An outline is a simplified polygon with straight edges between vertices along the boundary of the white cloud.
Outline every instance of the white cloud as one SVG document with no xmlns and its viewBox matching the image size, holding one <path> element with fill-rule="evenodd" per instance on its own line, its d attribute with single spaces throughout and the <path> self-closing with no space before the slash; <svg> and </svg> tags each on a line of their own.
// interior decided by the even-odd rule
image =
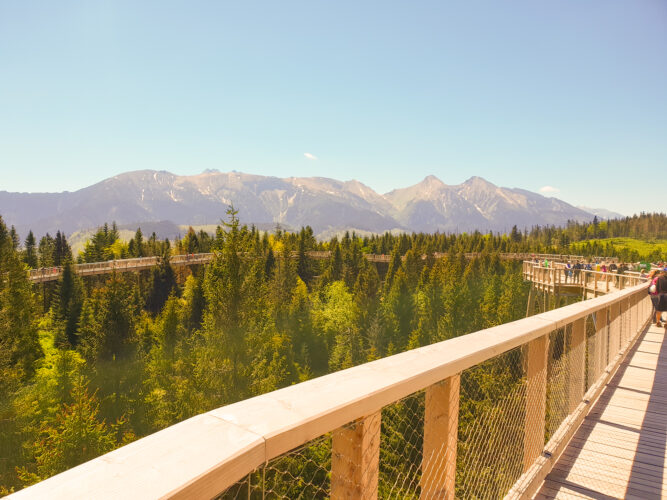
<svg viewBox="0 0 667 500">
<path fill-rule="evenodd" d="M 307 152 L 303 154 L 307 159 L 314 160 L 318 160 L 318 158 L 314 155 L 310 153 Z"/>
<path fill-rule="evenodd" d="M 544 186 L 539 189 L 540 192 L 546 194 L 555 194 L 560 192 L 561 191 L 557 188 L 552 186 Z"/>
</svg>

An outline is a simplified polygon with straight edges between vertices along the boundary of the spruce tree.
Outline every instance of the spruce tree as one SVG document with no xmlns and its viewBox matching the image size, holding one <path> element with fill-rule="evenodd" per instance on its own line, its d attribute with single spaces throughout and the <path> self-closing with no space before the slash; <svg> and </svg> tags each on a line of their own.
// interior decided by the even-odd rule
<svg viewBox="0 0 667 500">
<path fill-rule="evenodd" d="M 165 251 L 159 261 L 159 263 L 151 268 L 150 282 L 146 302 L 145 309 L 154 315 L 158 314 L 166 302 L 168 297 L 176 288 L 176 277 L 173 269 L 170 264 L 168 251 Z"/>
<path fill-rule="evenodd" d="M 33 232 L 30 230 L 27 237 L 25 241 L 24 261 L 29 268 L 34 269 L 38 267 L 38 257 L 37 253 L 36 242 Z"/>
<path fill-rule="evenodd" d="M 71 260 L 67 259 L 64 263 L 61 277 L 58 281 L 56 293 L 56 300 L 54 306 L 56 319 L 62 326 L 65 338 L 60 342 L 66 342 L 69 347 L 75 347 L 78 343 L 78 337 L 77 332 L 78 324 L 84 299 L 84 288 L 80 278 L 75 272 Z"/>
<path fill-rule="evenodd" d="M 61 266 L 67 260 L 72 258 L 71 249 L 68 243 L 64 234 L 57 230 L 56 237 L 54 242 L 53 257 L 53 265 L 57 266 Z"/>
<path fill-rule="evenodd" d="M 5 374 L 15 376 L 19 379 L 24 379 L 33 373 L 35 360 L 42 356 L 42 350 L 38 340 L 36 319 L 37 315 L 31 284 L 28 279 L 23 262 L 14 247 L 14 242 L 0 215 L 0 278 L 0 326 L 0 349 L 4 353 L 0 358 L 0 375 Z"/>
</svg>

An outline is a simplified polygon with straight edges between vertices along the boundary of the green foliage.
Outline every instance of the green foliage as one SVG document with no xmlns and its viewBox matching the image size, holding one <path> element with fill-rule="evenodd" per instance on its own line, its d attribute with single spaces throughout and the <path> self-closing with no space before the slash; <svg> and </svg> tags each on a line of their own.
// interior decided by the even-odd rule
<svg viewBox="0 0 667 500">
<path fill-rule="evenodd" d="M 28 267 L 33 269 L 38 267 L 38 258 L 36 245 L 36 241 L 32 231 L 29 231 L 28 235 L 25 241 L 24 261 Z"/>
<path fill-rule="evenodd" d="M 167 299 L 176 289 L 176 277 L 173 269 L 169 263 L 169 255 L 166 254 L 160 258 L 160 263 L 151 269 L 150 276 L 149 290 L 145 305 L 146 310 L 153 314 L 157 314 L 163 307 Z"/>
<path fill-rule="evenodd" d="M 62 405 L 53 421 L 44 421 L 40 427 L 38 439 L 31 445 L 31 452 L 35 458 L 35 472 L 25 467 L 19 468 L 18 475 L 22 482 L 32 484 L 112 450 L 116 445 L 115 435 L 122 422 L 118 422 L 110 427 L 103 421 L 99 420 L 99 407 L 94 396 L 90 394 L 80 378 L 72 389 L 70 397 L 71 403 Z"/>
<path fill-rule="evenodd" d="M 98 262 L 110 260 L 114 258 L 114 253 L 112 247 L 119 237 L 115 221 L 110 229 L 106 222 L 93 236 L 85 245 L 83 251 L 78 258 L 82 262 Z"/>
<path fill-rule="evenodd" d="M 214 235 L 192 229 L 172 246 L 152 235 L 147 240 L 139 229 L 127 245 L 119 239 L 115 225 L 101 227 L 86 244 L 79 260 L 90 262 L 122 257 L 159 256 L 158 264 L 150 270 L 80 278 L 73 272 L 64 235 L 44 236 L 36 248 L 34 235 L 26 240 L 24 251 L 17 247 L 17 237 L 0 222 L 0 284 L 0 414 L 0 482 L 7 490 L 46 477 L 137 436 L 143 436 L 207 410 L 374 359 L 521 318 L 525 313 L 527 294 L 519 263 L 499 260 L 498 252 L 578 251 L 583 252 L 622 250 L 619 240 L 576 243 L 579 239 L 622 230 L 618 222 L 527 229 L 514 228 L 509 235 L 473 233 L 458 235 L 432 234 L 359 236 L 352 234 L 318 243 L 309 227 L 293 233 L 278 229 L 271 234 L 241 225 L 233 207 Z M 463 375 L 467 395 L 460 416 L 464 426 L 485 418 L 501 423 L 505 432 L 514 432 L 509 418 L 498 411 L 498 403 L 513 405 L 523 379 L 507 367 L 513 364 L 491 363 Z M 402 415 L 423 412 L 423 397 L 416 395 L 383 409 L 383 427 L 391 440 L 383 450 L 380 493 L 395 487 L 397 477 L 407 473 L 404 455 L 416 460 L 421 448 L 419 429 L 410 429 Z M 329 461 L 330 439 L 326 437 L 298 455 L 282 458 L 265 476 L 277 489 L 307 497 L 321 495 L 315 484 L 327 484 L 326 469 L 314 466 Z M 26 266 L 54 266 L 58 261 L 64 268 L 60 282 L 33 289 L 26 276 Z M 170 259 L 174 254 L 215 251 L 212 263 L 173 270 Z M 317 482 L 287 484 L 279 478 L 296 470 L 306 470 Z M 630 220 L 623 230 L 631 232 L 648 220 L 661 224 L 661 217 L 648 216 Z M 500 491 L 514 464 L 504 464 L 495 487 Z M 331 250 L 330 258 L 322 260 L 308 258 L 307 251 Z M 364 253 L 387 254 L 389 262 L 369 263 Z M 36 308 L 35 292 L 43 293 L 45 309 Z M 399 492 L 407 498 L 416 493 L 407 487 Z M 465 252 L 478 252 L 478 257 L 466 260 Z M 493 457 L 482 455 L 480 460 L 489 465 Z"/>
<path fill-rule="evenodd" d="M 3 353 L 0 357 L 0 373 L 13 372 L 6 378 L 11 379 L 22 380 L 30 377 L 34 372 L 33 364 L 42 354 L 38 341 L 36 321 L 37 317 L 32 288 L 28 280 L 24 265 L 15 247 L 12 238 L 0 216 L 0 326 L 0 349 Z"/>
<path fill-rule="evenodd" d="M 654 262 L 667 260 L 667 239 L 649 239 L 651 240 L 623 237 L 617 238 L 593 239 L 584 242 L 572 243 L 570 246 L 573 252 L 586 255 L 607 256 L 618 256 L 623 262 L 652 261 Z"/>
<path fill-rule="evenodd" d="M 62 274 L 57 286 L 56 297 L 55 303 L 53 304 L 54 316 L 64 333 L 63 338 L 58 340 L 62 343 L 67 343 L 68 347 L 75 347 L 78 343 L 78 339 L 77 330 L 85 295 L 81 278 L 74 272 L 71 260 L 67 259 L 64 264 Z"/>
</svg>

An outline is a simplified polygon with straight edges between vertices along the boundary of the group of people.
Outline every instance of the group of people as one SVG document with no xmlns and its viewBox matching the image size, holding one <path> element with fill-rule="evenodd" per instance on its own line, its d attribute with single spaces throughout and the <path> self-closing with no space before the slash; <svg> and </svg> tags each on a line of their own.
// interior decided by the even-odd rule
<svg viewBox="0 0 667 500">
<path fill-rule="evenodd" d="M 585 262 L 577 261 L 573 264 L 570 260 L 565 265 L 565 270 L 582 270 L 602 272 L 604 273 L 609 272 L 620 274 L 623 274 L 630 269 L 627 264 L 623 263 L 617 265 L 614 261 L 608 264 L 605 262 Z"/>
<path fill-rule="evenodd" d="M 570 277 L 577 281 L 581 270 L 608 273 L 613 273 L 617 275 L 622 275 L 629 271 L 639 272 L 641 277 L 647 277 L 652 268 L 664 269 L 667 264 L 660 262 L 656 264 L 642 263 L 617 263 L 613 261 L 608 263 L 604 261 L 600 262 L 599 260 L 591 261 L 584 261 L 578 260 L 573 262 L 569 260 L 563 267 L 566 283 Z M 533 262 L 545 268 L 553 267 L 554 263 L 545 258 L 542 262 L 538 257 L 534 257 Z"/>
<path fill-rule="evenodd" d="M 662 318 L 667 312 L 667 267 L 664 268 L 652 270 L 648 275 L 650 282 L 649 289 L 649 293 L 655 312 L 655 325 L 659 327 L 665 326 L 665 332 L 667 335 L 667 319 Z"/>
<path fill-rule="evenodd" d="M 627 264 L 623 263 L 617 264 L 614 262 L 609 263 L 596 261 L 594 263 L 590 261 L 586 262 L 582 261 L 568 261 L 564 266 L 565 283 L 570 278 L 574 278 L 574 281 L 578 281 L 581 270 L 594 271 L 605 273 L 609 272 L 621 275 L 625 273 L 631 269 Z M 541 264 L 543 267 L 548 268 L 552 265 L 546 258 Z M 539 259 L 535 258 L 535 263 L 540 264 Z"/>
</svg>

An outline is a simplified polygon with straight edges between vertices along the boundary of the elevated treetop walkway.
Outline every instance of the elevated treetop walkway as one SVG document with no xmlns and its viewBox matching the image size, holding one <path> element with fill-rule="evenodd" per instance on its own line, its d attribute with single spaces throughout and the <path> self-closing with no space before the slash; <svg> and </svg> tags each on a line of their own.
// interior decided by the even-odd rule
<svg viewBox="0 0 667 500">
<path fill-rule="evenodd" d="M 585 299 L 589 295 L 596 296 L 616 291 L 645 282 L 646 278 L 637 272 L 627 271 L 622 274 L 615 272 L 605 272 L 581 269 L 566 268 L 566 262 L 553 260 L 548 267 L 533 261 L 524 261 L 522 267 L 524 279 L 531 282 L 535 289 L 559 296 L 581 296 Z"/>
<path fill-rule="evenodd" d="M 89 276 L 119 272 L 133 272 L 149 269 L 160 263 L 161 257 L 152 256 L 146 257 L 112 260 L 92 263 L 74 264 L 74 271 L 81 276 Z M 215 258 L 215 253 L 199 253 L 195 254 L 179 254 L 170 256 L 169 261 L 172 266 L 177 267 L 205 264 L 210 262 Z M 58 280 L 62 274 L 63 270 L 62 266 L 56 266 L 29 270 L 29 280 L 34 283 L 39 283 Z M 499 258 L 511 260 L 523 260 L 531 258 L 536 258 L 554 260 L 583 259 L 583 257 L 570 255 L 551 254 L 502 253 Z M 368 261 L 378 263 L 389 263 L 392 255 L 380 254 L 363 254 Z M 312 259 L 327 259 L 331 257 L 331 251 L 308 251 L 307 256 Z M 479 253 L 465 253 L 467 258 L 479 255 Z M 440 258 L 446 254 L 434 253 L 435 258 Z M 296 252 L 291 256 L 296 257 Z"/>
<path fill-rule="evenodd" d="M 611 434 L 601 427 L 595 436 L 612 444 L 624 438 L 623 457 L 606 458 L 604 445 L 591 450 L 581 429 L 597 426 L 590 419 L 615 396 L 598 398 L 618 370 L 640 362 L 632 378 L 639 383 L 639 370 L 650 369 L 649 359 L 635 360 L 648 339 L 645 332 L 652 310 L 644 283 L 524 319 L 381 359 L 210 411 L 187 420 L 16 493 L 13 498 L 213 498 L 359 498 L 527 498 L 536 494 L 556 496 L 561 485 L 577 480 L 584 468 L 575 459 L 609 461 L 649 461 L 649 467 L 632 464 L 629 483 L 616 485 L 615 492 L 626 492 L 627 484 L 646 484 L 651 493 L 663 490 L 664 431 L 650 427 L 651 438 L 663 443 L 656 448 L 647 442 L 632 452 L 632 430 L 643 419 L 664 426 L 664 413 L 627 416 L 628 412 L 609 409 L 621 419 Z M 614 400 L 620 405 L 635 405 L 638 411 L 656 406 L 635 404 L 639 400 L 653 399 L 653 385 L 641 382 L 634 398 Z M 583 442 L 586 453 L 571 448 Z"/>
</svg>

